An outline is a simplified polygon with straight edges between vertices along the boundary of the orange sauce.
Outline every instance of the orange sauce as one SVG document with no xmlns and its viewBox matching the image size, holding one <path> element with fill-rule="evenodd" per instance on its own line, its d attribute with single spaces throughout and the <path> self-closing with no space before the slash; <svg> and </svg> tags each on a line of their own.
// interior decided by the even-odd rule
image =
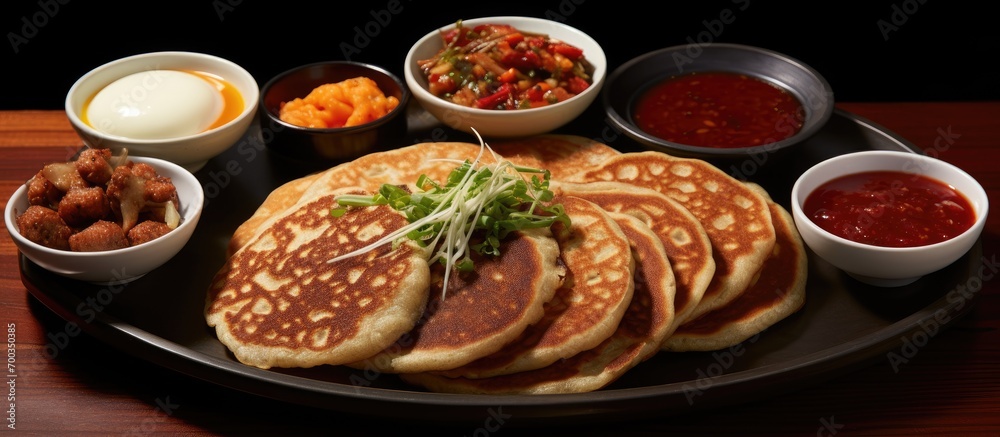
<svg viewBox="0 0 1000 437">
<path fill-rule="evenodd" d="M 210 130 L 223 125 L 237 118 L 243 111 L 245 104 L 241 93 L 231 84 L 220 76 L 200 71 L 182 70 L 202 78 L 212 84 L 222 96 L 224 102 L 223 109 L 216 121 L 211 124 L 206 130 Z"/>
</svg>

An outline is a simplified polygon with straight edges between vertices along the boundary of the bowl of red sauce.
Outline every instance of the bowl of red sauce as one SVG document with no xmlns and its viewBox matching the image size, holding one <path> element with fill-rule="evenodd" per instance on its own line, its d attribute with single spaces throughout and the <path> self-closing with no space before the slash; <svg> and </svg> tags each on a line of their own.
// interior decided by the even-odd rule
<svg viewBox="0 0 1000 437">
<path fill-rule="evenodd" d="M 832 115 L 834 104 L 832 88 L 820 73 L 805 63 L 775 51 L 746 45 L 717 43 L 673 46 L 647 53 L 624 63 L 609 75 L 602 93 L 602 102 L 610 123 L 628 137 L 646 147 L 678 156 L 698 158 L 738 158 L 781 151 L 804 141 L 821 129 Z"/>
<path fill-rule="evenodd" d="M 820 162 L 803 173 L 793 185 L 791 196 L 792 215 L 803 240 L 817 255 L 861 282 L 882 287 L 903 286 L 950 265 L 968 252 L 978 240 L 983 230 L 989 207 L 986 192 L 974 178 L 960 168 L 941 160 L 924 155 L 899 151 L 865 151 L 842 155 Z"/>
</svg>

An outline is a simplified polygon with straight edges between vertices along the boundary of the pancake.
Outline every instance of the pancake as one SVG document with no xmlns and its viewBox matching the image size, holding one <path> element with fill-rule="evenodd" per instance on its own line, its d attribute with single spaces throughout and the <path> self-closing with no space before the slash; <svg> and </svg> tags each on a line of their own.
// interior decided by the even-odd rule
<svg viewBox="0 0 1000 437">
<path fill-rule="evenodd" d="M 427 301 L 430 282 L 429 251 L 409 242 L 403 242 L 396 249 L 383 245 L 365 254 L 330 263 L 329 259 L 368 245 L 408 223 L 406 217 L 387 206 L 353 209 L 340 218 L 332 218 L 328 210 L 336 205 L 335 196 L 342 192 L 363 193 L 355 189 L 344 189 L 305 202 L 302 206 L 279 217 L 226 261 L 209 286 L 205 314 L 209 326 L 214 327 L 219 340 L 230 349 L 240 362 L 261 368 L 282 367 L 311 367 L 323 364 L 342 364 L 352 362 L 379 352 L 415 326 Z"/>
<path fill-rule="evenodd" d="M 571 182 L 620 181 L 656 190 L 675 200 L 692 212 L 702 224 L 712 245 L 716 266 L 715 275 L 691 317 L 695 317 L 722 306 L 736 298 L 746 289 L 772 251 L 776 238 L 767 201 L 760 193 L 705 161 L 695 159 L 675 157 L 658 152 L 650 151 L 624 154 L 610 158 L 596 168 L 582 171 L 568 178 Z"/>
<path fill-rule="evenodd" d="M 804 305 L 808 269 L 807 252 L 790 215 L 783 207 L 769 199 L 769 205 L 777 235 L 777 241 L 772 252 L 755 281 L 741 296 L 724 306 L 711 311 L 679 327 L 674 334 L 664 342 L 663 349 L 670 351 L 710 351 L 723 349 L 735 345 L 748 339 L 798 311 Z M 750 185 L 764 194 L 763 189 L 754 184 Z"/>
<path fill-rule="evenodd" d="M 519 337 L 529 325 L 538 321 L 544 314 L 544 304 L 552 298 L 565 276 L 565 268 L 559 264 L 559 248 L 548 228 L 514 232 L 509 239 L 504 241 L 499 256 L 474 256 L 475 270 L 471 274 L 451 275 L 446 295 L 441 299 L 442 280 L 441 265 L 436 263 L 437 272 L 431 286 L 431 297 L 417 325 L 383 350 L 348 365 L 355 368 L 386 373 L 404 373 L 438 371 L 453 369 L 498 351 L 504 345 Z"/>
<path fill-rule="evenodd" d="M 540 321 L 529 326 L 521 336 L 495 353 L 458 368 L 442 372 L 446 375 L 479 378 L 525 371 L 544 367 L 558 360 L 568 358 L 598 345 L 615 331 L 632 298 L 635 266 L 629 241 L 616 221 L 605 210 L 593 203 L 573 196 L 556 196 L 552 202 L 562 204 L 573 225 L 569 227 L 558 224 L 552 228 L 567 272 L 566 279 L 555 295 L 545 306 L 545 314 Z"/>
<path fill-rule="evenodd" d="M 444 181 L 448 175 L 462 161 L 476 159 L 482 149 L 477 144 L 455 142 L 417 144 L 401 148 L 369 154 L 320 172 L 291 181 L 274 190 L 248 220 L 236 229 L 229 243 L 229 254 L 233 253 L 245 244 L 271 220 L 273 216 L 293 207 L 303 199 L 308 199 L 342 187 L 356 187 L 375 192 L 384 184 L 407 185 L 413 188 L 420 174 L 425 174 L 438 182 Z M 483 162 L 495 162 L 487 150 L 483 155 Z"/>
<path fill-rule="evenodd" d="M 242 223 L 234 233 L 227 248 L 226 258 L 230 257 L 245 244 L 258 231 L 265 221 L 281 213 L 293 203 L 298 201 L 312 183 L 319 177 L 319 173 L 314 173 L 309 175 L 287 182 L 271 192 L 257 209 L 252 216 Z"/>
<path fill-rule="evenodd" d="M 676 282 L 674 306 L 677 324 L 689 318 L 702 298 L 713 277 L 716 267 L 712 252 L 712 245 L 700 221 L 687 209 L 677 202 L 658 191 L 620 182 L 596 182 L 580 184 L 554 181 L 551 186 L 554 191 L 563 195 L 580 197 L 600 205 L 604 210 L 631 215 L 642 220 L 660 239 L 672 267 L 672 274 Z"/>
<path fill-rule="evenodd" d="M 596 347 L 539 369 L 478 379 L 460 377 L 454 378 L 432 373 L 406 374 L 400 376 L 404 381 L 437 392 L 475 394 L 552 394 L 589 392 L 603 388 L 617 380 L 629 370 L 660 351 L 661 342 L 674 330 L 673 297 L 674 285 L 671 275 L 671 268 L 660 238 L 638 218 L 619 213 L 608 213 L 614 218 L 628 238 L 636 264 L 634 293 L 622 321 L 611 336 Z"/>
<path fill-rule="evenodd" d="M 529 167 L 545 169 L 550 171 L 553 180 L 558 180 L 573 175 L 582 169 L 594 167 L 611 157 L 621 154 L 618 150 L 599 142 L 584 137 L 572 135 L 549 134 L 523 138 L 511 139 L 490 143 L 491 148 L 500 155 L 512 162 Z"/>
</svg>

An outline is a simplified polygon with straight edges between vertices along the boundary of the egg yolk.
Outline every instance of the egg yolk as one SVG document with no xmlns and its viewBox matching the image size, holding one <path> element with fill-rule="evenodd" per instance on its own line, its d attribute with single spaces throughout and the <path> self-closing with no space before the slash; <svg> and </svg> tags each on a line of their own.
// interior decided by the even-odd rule
<svg viewBox="0 0 1000 437">
<path fill-rule="evenodd" d="M 150 70 L 132 74 L 119 79 L 100 90 L 84 108 L 83 118 L 86 123 L 96 129 L 109 134 L 136 139 L 167 139 L 197 134 L 227 122 L 243 111 L 243 102 L 233 88 L 220 79 L 202 73 L 174 70 Z"/>
</svg>

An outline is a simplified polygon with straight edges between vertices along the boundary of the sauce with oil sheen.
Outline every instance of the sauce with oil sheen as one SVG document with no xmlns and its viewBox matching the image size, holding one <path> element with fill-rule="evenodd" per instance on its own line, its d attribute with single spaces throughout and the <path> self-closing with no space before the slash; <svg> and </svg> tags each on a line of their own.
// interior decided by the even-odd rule
<svg viewBox="0 0 1000 437">
<path fill-rule="evenodd" d="M 976 220 L 975 212 L 969 200 L 952 187 L 936 179 L 919 174 L 894 171 L 867 171 L 840 177 L 824 183 L 808 195 L 803 206 L 803 212 L 818 226 L 840 237 L 860 243 L 886 247 L 917 247 L 941 242 L 955 237 L 970 228 Z"/>
<path fill-rule="evenodd" d="M 697 72 L 669 78 L 653 85 L 640 95 L 633 109 L 632 119 L 640 129 L 661 139 L 687 145 L 718 148 L 735 148 L 759 146 L 779 141 L 795 135 L 803 126 L 805 115 L 803 106 L 796 97 L 784 89 L 751 76 L 728 72 Z"/>
</svg>

